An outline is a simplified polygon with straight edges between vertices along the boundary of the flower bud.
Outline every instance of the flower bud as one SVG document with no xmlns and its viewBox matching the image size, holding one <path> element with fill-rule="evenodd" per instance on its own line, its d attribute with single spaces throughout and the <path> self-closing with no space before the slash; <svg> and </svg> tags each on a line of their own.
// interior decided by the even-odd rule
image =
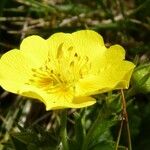
<svg viewBox="0 0 150 150">
<path fill-rule="evenodd" d="M 133 83 L 134 87 L 138 92 L 142 93 L 146 93 L 150 92 L 150 64 L 144 64 L 146 65 L 142 65 L 136 68 L 133 74 Z"/>
</svg>

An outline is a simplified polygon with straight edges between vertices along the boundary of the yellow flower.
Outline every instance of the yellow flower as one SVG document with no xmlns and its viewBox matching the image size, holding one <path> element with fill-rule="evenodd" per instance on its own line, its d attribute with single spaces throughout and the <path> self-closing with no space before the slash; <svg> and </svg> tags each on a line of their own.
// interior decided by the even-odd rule
<svg viewBox="0 0 150 150">
<path fill-rule="evenodd" d="M 0 62 L 0 84 L 5 90 L 25 96 L 37 99 L 43 102 L 46 106 L 47 110 L 53 109 L 70 108 L 79 108 L 88 106 L 93 104 L 97 101 L 90 95 L 106 92 L 111 90 L 118 89 L 128 88 L 131 75 L 133 71 L 134 64 L 130 62 L 125 60 L 125 50 L 119 45 L 114 45 L 109 48 L 105 47 L 103 39 L 99 34 L 93 31 L 89 30 L 81 30 L 71 34 L 65 33 L 58 33 L 54 34 L 46 40 L 40 37 L 35 35 L 25 38 L 22 42 L 20 46 L 20 50 L 16 49 L 11 50 L 2 56 Z"/>
</svg>

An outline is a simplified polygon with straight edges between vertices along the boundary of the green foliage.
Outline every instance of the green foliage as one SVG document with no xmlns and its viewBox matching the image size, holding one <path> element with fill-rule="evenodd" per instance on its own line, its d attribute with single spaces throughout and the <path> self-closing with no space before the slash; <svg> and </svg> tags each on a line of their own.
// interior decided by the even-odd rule
<svg viewBox="0 0 150 150">
<path fill-rule="evenodd" d="M 47 132 L 39 126 L 35 126 L 34 128 L 26 129 L 21 129 L 19 133 L 14 133 L 10 134 L 10 138 L 8 142 L 3 144 L 5 145 L 5 146 L 4 150 L 6 149 L 18 150 L 22 149 L 23 150 L 56 150 L 58 146 L 58 142 L 56 138 L 52 136 L 52 134 L 48 132 Z"/>
<path fill-rule="evenodd" d="M 150 64 L 146 64 L 142 65 L 139 65 L 141 66 L 137 67 L 133 75 L 134 84 L 134 88 L 137 90 L 139 91 L 137 92 L 145 93 L 149 93 L 150 91 Z"/>
</svg>

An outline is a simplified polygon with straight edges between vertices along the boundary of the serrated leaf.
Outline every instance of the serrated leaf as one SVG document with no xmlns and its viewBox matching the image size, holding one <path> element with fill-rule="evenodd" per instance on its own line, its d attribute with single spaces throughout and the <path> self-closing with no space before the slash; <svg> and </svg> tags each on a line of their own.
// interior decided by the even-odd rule
<svg viewBox="0 0 150 150">
<path fill-rule="evenodd" d="M 87 147 L 91 148 L 94 145 L 98 143 L 103 140 L 104 140 L 105 134 L 106 132 L 110 131 L 110 129 L 117 121 L 116 117 L 112 115 L 112 112 L 110 111 L 109 110 L 105 104 L 104 107 L 100 110 L 98 115 L 97 118 L 92 125 L 92 126 L 89 130 L 86 137 L 85 138 L 83 148 L 84 146 Z"/>
<path fill-rule="evenodd" d="M 104 138 L 105 134 L 105 132 L 109 131 L 109 129 L 116 123 L 116 119 L 115 121 L 112 117 L 112 119 L 108 120 L 110 119 L 106 120 L 108 119 L 102 120 L 101 121 L 98 125 L 96 129 L 94 130 L 92 136 L 91 134 L 90 145 L 92 145 L 96 143 L 96 142 L 102 140 Z"/>
</svg>

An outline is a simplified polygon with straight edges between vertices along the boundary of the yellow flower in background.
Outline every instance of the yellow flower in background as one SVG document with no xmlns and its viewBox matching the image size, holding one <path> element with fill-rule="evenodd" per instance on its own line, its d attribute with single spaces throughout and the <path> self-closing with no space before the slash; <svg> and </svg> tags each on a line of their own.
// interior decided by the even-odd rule
<svg viewBox="0 0 150 150">
<path fill-rule="evenodd" d="M 121 89 L 128 88 L 131 75 L 135 66 L 133 63 L 125 60 L 125 50 L 119 45 L 114 45 L 109 48 L 105 47 L 103 39 L 99 34 L 91 30 L 81 30 L 71 34 L 65 33 L 58 33 L 54 34 L 46 40 L 40 37 L 35 35 L 25 38 L 22 42 L 20 46 L 20 50 L 16 49 L 11 50 L 2 56 L 0 60 L 0 84 L 4 89 L 13 93 L 19 94 L 25 96 L 37 99 L 43 102 L 46 106 L 47 110 L 55 109 L 68 108 L 79 108 L 88 106 L 93 104 L 97 101 L 90 96 L 92 95 L 109 91 L 116 89 Z"/>
</svg>

